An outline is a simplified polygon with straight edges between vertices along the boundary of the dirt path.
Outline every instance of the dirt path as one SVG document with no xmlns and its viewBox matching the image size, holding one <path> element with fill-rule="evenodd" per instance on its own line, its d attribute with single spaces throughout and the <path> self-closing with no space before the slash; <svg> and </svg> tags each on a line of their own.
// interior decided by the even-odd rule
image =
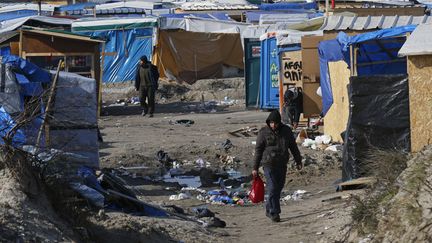
<svg viewBox="0 0 432 243">
<path fill-rule="evenodd" d="M 134 106 L 126 107 L 113 107 L 105 109 L 107 115 L 101 117 L 100 123 L 104 141 L 100 151 L 102 167 L 112 167 L 145 165 L 150 168 L 147 172 L 151 174 L 158 170 L 154 158 L 157 150 L 164 150 L 172 157 L 180 161 L 194 161 L 200 157 L 210 163 L 213 168 L 221 165 L 217 154 L 228 154 L 239 159 L 237 169 L 244 173 L 250 173 L 254 147 L 253 142 L 257 137 L 237 137 L 229 136 L 228 132 L 244 127 L 261 127 L 268 113 L 259 111 L 229 110 L 223 110 L 213 113 L 196 113 L 186 109 L 184 104 L 158 105 L 157 110 L 163 113 L 156 113 L 154 119 L 140 116 L 139 108 Z M 227 222 L 227 227 L 213 230 L 222 242 L 332 242 L 342 238 L 350 219 L 350 203 L 347 192 L 336 193 L 333 184 L 339 178 L 341 173 L 337 165 L 329 169 L 318 167 L 304 174 L 292 173 L 288 176 L 288 182 L 283 191 L 284 195 L 290 194 L 299 189 L 306 190 L 309 194 L 301 200 L 282 203 L 281 223 L 275 224 L 265 217 L 263 205 L 231 206 L 209 205 L 209 209 L 217 213 L 217 216 Z M 168 200 L 169 194 L 174 194 L 178 191 L 166 191 L 163 186 L 146 186 L 147 194 L 140 195 L 142 199 L 150 202 L 175 204 L 186 208 L 193 206 L 203 205 L 204 203 L 195 199 L 173 202 Z M 220 144 L 227 139 L 230 139 L 235 147 L 228 152 L 222 150 Z M 194 124 L 188 126 L 169 123 L 181 119 L 193 120 Z M 323 200 L 340 196 L 342 198 L 323 202 Z M 325 154 L 317 159 L 332 159 Z M 314 151 L 302 150 L 303 153 L 318 153 Z"/>
</svg>

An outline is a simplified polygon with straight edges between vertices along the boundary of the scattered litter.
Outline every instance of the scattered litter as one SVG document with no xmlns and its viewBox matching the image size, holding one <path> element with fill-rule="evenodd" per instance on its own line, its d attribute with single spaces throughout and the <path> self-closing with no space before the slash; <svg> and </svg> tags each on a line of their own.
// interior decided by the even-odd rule
<svg viewBox="0 0 432 243">
<path fill-rule="evenodd" d="M 251 141 L 252 145 L 256 145 L 256 141 L 252 141 L 252 143 Z"/>
<path fill-rule="evenodd" d="M 297 190 L 293 192 L 293 194 L 285 196 L 286 197 L 282 198 L 282 201 L 296 200 L 300 200 L 304 198 L 302 197 L 308 192 L 304 190 Z"/>
<path fill-rule="evenodd" d="M 206 190 L 197 188 L 195 187 L 183 187 L 181 190 L 182 192 L 187 191 L 195 191 L 203 194 L 206 193 Z"/>
<path fill-rule="evenodd" d="M 206 165 L 205 161 L 201 158 L 199 158 L 196 160 L 196 164 L 198 167 L 202 167 L 201 168 L 206 166 Z"/>
<path fill-rule="evenodd" d="M 181 193 L 177 195 L 171 195 L 169 198 L 170 201 L 174 201 L 183 200 L 191 198 L 191 196 L 187 193 Z"/>
<path fill-rule="evenodd" d="M 325 233 L 322 232 L 317 232 L 316 235 L 321 235 Z"/>
<path fill-rule="evenodd" d="M 342 150 L 342 146 L 340 145 L 332 145 L 328 147 L 324 150 L 327 151 L 337 152 Z"/>
<path fill-rule="evenodd" d="M 224 150 L 227 151 L 231 148 L 233 147 L 233 146 L 232 142 L 228 139 L 227 139 L 221 144 L 223 145 L 221 145 Z"/>
<path fill-rule="evenodd" d="M 328 226 L 324 227 L 325 230 L 327 230 L 331 228 L 333 226 Z"/>
<path fill-rule="evenodd" d="M 331 143 L 332 139 L 332 137 L 328 135 L 324 135 L 320 136 L 317 136 L 315 139 L 316 144 L 323 144 L 327 145 Z"/>
<path fill-rule="evenodd" d="M 192 210 L 191 210 L 194 215 L 199 218 L 208 217 L 214 217 L 215 215 L 212 211 L 206 208 L 202 207 L 195 207 L 197 208 L 192 208 Z"/>
<path fill-rule="evenodd" d="M 226 222 L 216 217 L 209 217 L 205 218 L 202 218 L 201 221 L 203 226 L 206 227 L 219 227 L 223 228 L 226 227 Z"/>
</svg>

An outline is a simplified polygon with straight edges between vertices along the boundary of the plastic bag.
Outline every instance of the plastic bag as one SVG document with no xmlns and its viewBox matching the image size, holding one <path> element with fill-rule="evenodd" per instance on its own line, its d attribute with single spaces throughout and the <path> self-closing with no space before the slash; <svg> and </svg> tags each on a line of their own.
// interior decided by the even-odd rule
<svg viewBox="0 0 432 243">
<path fill-rule="evenodd" d="M 262 180 L 259 176 L 255 176 L 257 177 L 254 177 L 251 190 L 249 195 L 249 199 L 254 203 L 258 203 L 264 201 L 264 184 Z"/>
</svg>

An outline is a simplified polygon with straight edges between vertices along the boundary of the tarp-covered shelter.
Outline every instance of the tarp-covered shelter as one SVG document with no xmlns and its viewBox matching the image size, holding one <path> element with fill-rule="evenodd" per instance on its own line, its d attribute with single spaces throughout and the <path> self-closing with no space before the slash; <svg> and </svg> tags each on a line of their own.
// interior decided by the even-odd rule
<svg viewBox="0 0 432 243">
<path fill-rule="evenodd" d="M 407 57 L 408 66 L 409 88 L 410 123 L 411 127 L 411 152 L 418 152 L 431 143 L 432 139 L 432 115 L 431 111 L 432 103 L 432 88 L 431 90 L 432 79 L 432 23 L 420 25 L 414 30 L 400 50 L 398 55 Z"/>
<path fill-rule="evenodd" d="M 50 95 L 49 91 L 56 72 L 50 73 L 25 60 L 15 56 L 2 56 L 0 68 L 1 75 L 0 80 L 0 122 L 1 130 L 0 134 L 3 138 L 7 132 L 11 130 L 14 124 L 20 123 L 19 129 L 12 141 L 14 146 L 21 147 L 25 145 L 39 146 L 40 152 L 51 149 L 55 149 L 76 154 L 82 157 L 79 164 L 95 168 L 99 167 L 99 160 L 97 126 L 97 104 L 96 81 L 79 75 L 62 72 L 59 74 L 54 97 L 55 101 L 49 116 L 45 115 L 46 99 L 41 99 Z M 41 130 L 44 119 L 48 119 L 45 129 Z M 39 132 L 43 130 L 41 140 L 37 141 Z"/>
<path fill-rule="evenodd" d="M 106 39 L 105 48 L 103 49 L 101 61 L 103 66 L 103 72 L 102 81 L 105 83 L 110 83 L 131 81 L 135 79 L 136 68 L 141 56 L 147 56 L 150 60 L 152 56 L 152 49 L 154 41 L 157 22 L 157 18 L 122 18 L 92 19 L 75 20 L 72 25 L 72 32 L 85 35 L 95 38 Z"/>
<path fill-rule="evenodd" d="M 54 30 L 50 30 L 30 29 L 27 28 L 19 30 L 17 39 L 13 38 L 5 40 L 0 44 L 4 44 L 9 45 L 10 53 L 26 59 L 45 69 L 49 69 L 53 70 L 57 68 L 59 58 L 65 60 L 64 71 L 71 72 L 95 79 L 97 83 L 97 87 L 96 91 L 98 95 L 99 103 L 101 104 L 101 91 L 99 87 L 102 73 L 100 61 L 100 49 L 103 45 L 104 41 L 93 39 L 87 36 L 79 35 L 69 32 Z"/>
<path fill-rule="evenodd" d="M 155 64 L 158 66 L 161 77 L 166 77 L 180 82 L 184 81 L 191 84 L 199 79 L 212 78 L 220 78 L 224 77 L 224 73 L 230 68 L 243 69 L 243 50 L 240 35 L 229 33 L 212 33 L 200 32 L 180 31 L 160 30 L 159 37 L 153 59 Z"/>
<path fill-rule="evenodd" d="M 321 70 L 321 86 L 323 98 L 325 120 L 324 133 L 331 136 L 334 141 L 341 141 L 342 136 L 344 143 L 343 168 L 343 181 L 367 175 L 367 170 L 362 164 L 368 155 L 367 151 L 374 148 L 389 149 L 395 149 L 406 152 L 410 151 L 410 124 L 409 119 L 407 65 L 405 58 L 400 58 L 397 54 L 406 39 L 406 34 L 414 30 L 415 26 L 405 26 L 396 28 L 386 29 L 354 36 L 349 36 L 342 32 L 334 40 L 322 41 L 319 45 L 319 50 Z"/>
</svg>

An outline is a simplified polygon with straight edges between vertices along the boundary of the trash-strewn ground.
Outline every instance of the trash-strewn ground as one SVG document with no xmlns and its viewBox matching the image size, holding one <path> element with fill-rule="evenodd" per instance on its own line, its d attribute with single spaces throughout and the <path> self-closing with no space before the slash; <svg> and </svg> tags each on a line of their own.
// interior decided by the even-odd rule
<svg viewBox="0 0 432 243">
<path fill-rule="evenodd" d="M 126 85 L 105 87 L 103 115 L 99 122 L 104 141 L 100 145 L 101 167 L 111 170 L 144 202 L 162 206 L 173 214 L 176 205 L 190 215 L 194 207 L 203 206 L 214 212 L 215 216 L 226 223 L 226 227 L 203 227 L 222 223 L 214 218 L 202 218 L 198 221 L 190 216 L 188 220 L 183 220 L 178 208 L 176 217 L 162 218 L 134 215 L 106 209 L 100 211 L 87 201 L 67 190 L 63 190 L 60 184 L 52 183 L 48 193 L 38 180 L 19 184 L 6 170 L 0 168 L 0 241 L 19 241 L 82 242 L 344 242 L 347 238 L 351 223 L 352 194 L 361 194 L 362 191 L 335 192 L 336 188 L 334 184 L 340 177 L 341 153 L 300 148 L 304 158 L 305 168 L 301 171 L 289 169 L 283 195 L 281 223 L 273 223 L 265 216 L 263 204 L 252 204 L 246 200 L 239 200 L 237 205 L 214 204 L 199 197 L 204 194 L 191 193 L 190 198 L 182 200 L 169 200 L 179 196 L 182 186 L 177 183 L 160 180 L 173 166 L 176 172 L 183 170 L 190 175 L 199 176 L 202 184 L 207 184 L 204 190 L 220 189 L 221 183 L 215 184 L 218 175 L 235 172 L 243 176 L 242 184 L 234 182 L 233 188 L 224 180 L 228 190 L 240 189 L 244 192 L 250 188 L 250 175 L 257 130 L 263 125 L 269 112 L 244 109 L 244 87 L 242 79 L 204 80 L 193 85 L 161 84 L 155 118 L 142 117 L 140 107 L 133 104 L 136 92 Z M 156 158 L 159 151 L 159 158 L 167 161 L 161 163 Z"/>
<path fill-rule="evenodd" d="M 227 170 L 232 167 L 244 175 L 250 175 L 256 137 L 253 133 L 254 128 L 259 129 L 263 124 L 269 112 L 253 110 L 245 110 L 243 101 L 244 87 L 238 84 L 240 80 L 232 79 L 225 82 L 224 87 L 218 87 L 220 81 L 207 80 L 187 87 L 193 91 L 173 95 L 157 103 L 155 118 L 141 117 L 139 107 L 132 104 L 124 105 L 120 93 L 116 93 L 114 89 L 109 91 L 105 98 L 109 97 L 112 101 L 107 103 L 100 124 L 104 141 L 100 151 L 102 167 L 119 168 L 146 167 L 130 170 L 130 177 L 153 177 L 164 173 L 161 164 L 156 159 L 156 153 L 161 149 L 182 166 L 189 168 L 201 159 L 212 169 Z M 281 223 L 275 224 L 265 217 L 263 204 L 239 206 L 219 205 L 208 204 L 195 198 L 170 202 L 169 197 L 180 193 L 180 188 L 161 183 L 149 184 L 133 187 L 142 200 L 161 205 L 177 205 L 186 210 L 198 206 L 206 206 L 228 225 L 224 228 L 210 228 L 208 232 L 215 238 L 195 238 L 196 241 L 249 242 L 333 242 L 344 238 L 351 220 L 350 212 L 351 208 L 350 193 L 359 193 L 359 191 L 337 192 L 334 184 L 340 177 L 341 154 L 301 148 L 306 164 L 305 168 L 299 172 L 292 169 L 288 172 L 286 185 L 283 192 L 284 196 L 293 194 L 296 190 L 308 191 L 301 200 L 289 200 L 282 203 Z M 228 138 L 234 146 L 225 152 L 222 145 Z M 228 134 L 243 129 L 250 132 L 245 134 L 237 133 L 238 137 Z M 184 98 L 182 102 L 173 102 L 180 97 L 191 97 L 189 92 L 193 92 L 195 98 Z M 193 124 L 176 124 L 180 120 L 191 120 Z M 184 89 L 183 86 L 167 85 L 174 90 Z M 220 101 L 241 100 L 237 102 L 225 103 Z M 129 99 L 135 92 L 128 90 Z M 117 100 L 119 104 L 108 106 Z M 215 95 L 219 89 L 223 94 Z M 163 84 L 162 91 L 168 89 Z M 229 155 L 232 160 L 224 160 Z M 123 91 L 129 89 L 124 86 Z M 216 91 L 208 92 L 214 88 Z"/>
</svg>

